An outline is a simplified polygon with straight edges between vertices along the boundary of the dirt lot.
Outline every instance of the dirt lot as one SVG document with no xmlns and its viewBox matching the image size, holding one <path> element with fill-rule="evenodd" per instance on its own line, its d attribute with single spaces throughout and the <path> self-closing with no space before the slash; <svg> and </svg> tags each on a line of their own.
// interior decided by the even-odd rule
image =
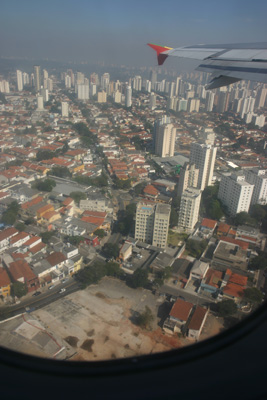
<svg viewBox="0 0 267 400">
<path fill-rule="evenodd" d="M 104 278 L 99 285 L 91 286 L 85 290 L 70 294 L 55 302 L 43 308 L 1 324 L 0 335 L 0 343 L 5 347 L 38 356 L 74 360 L 87 360 L 87 361 L 113 359 L 165 351 L 180 347 L 188 343 L 175 335 L 171 336 L 164 333 L 158 325 L 159 317 L 155 319 L 151 331 L 143 330 L 133 324 L 132 319 L 136 312 L 142 312 L 147 305 L 157 316 L 159 307 L 163 300 L 153 295 L 149 291 L 142 289 L 134 290 L 129 288 L 121 281 L 109 278 Z M 209 335 L 210 328 L 215 332 L 215 328 L 211 323 L 211 327 L 207 326 L 205 336 Z"/>
</svg>

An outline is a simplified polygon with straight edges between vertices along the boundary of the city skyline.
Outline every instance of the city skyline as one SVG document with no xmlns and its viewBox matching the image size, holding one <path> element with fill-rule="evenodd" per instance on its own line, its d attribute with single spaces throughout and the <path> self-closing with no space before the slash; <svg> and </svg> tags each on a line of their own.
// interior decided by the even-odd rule
<svg viewBox="0 0 267 400">
<path fill-rule="evenodd" d="M 0 47 L 2 57 L 27 57 L 98 62 L 108 62 L 116 64 L 135 65 L 156 65 L 155 55 L 145 46 L 149 42 L 158 43 L 171 46 L 178 46 L 202 43 L 214 43 L 261 42 L 266 41 L 266 26 L 264 18 L 267 7 L 266 3 L 260 0 L 253 3 L 246 1 L 239 1 L 219 3 L 214 6 L 214 2 L 208 1 L 204 4 L 196 1 L 185 4 L 171 0 L 161 3 L 157 1 L 143 3 L 138 0 L 132 3 L 126 3 L 119 0 L 108 3 L 106 0 L 91 4 L 83 0 L 62 2 L 61 0 L 52 3 L 50 0 L 44 3 L 29 0 L 24 2 L 13 0 L 2 5 L 2 12 L 0 18 Z M 176 60 L 171 60 L 172 65 L 179 62 Z"/>
</svg>

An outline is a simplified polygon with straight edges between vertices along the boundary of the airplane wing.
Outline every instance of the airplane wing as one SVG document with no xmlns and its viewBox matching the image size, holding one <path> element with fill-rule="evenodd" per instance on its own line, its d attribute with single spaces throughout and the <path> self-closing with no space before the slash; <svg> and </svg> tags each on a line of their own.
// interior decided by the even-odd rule
<svg viewBox="0 0 267 400">
<path fill-rule="evenodd" d="M 250 80 L 265 83 L 267 83 L 267 43 L 235 44 L 213 45 L 202 45 L 188 46 L 177 48 L 172 48 L 148 43 L 148 45 L 156 51 L 159 65 L 163 64 L 167 57 L 171 56 L 201 60 L 200 64 L 196 69 L 200 71 L 212 73 L 212 79 L 205 89 L 212 89 L 231 84 L 240 80 Z"/>
</svg>

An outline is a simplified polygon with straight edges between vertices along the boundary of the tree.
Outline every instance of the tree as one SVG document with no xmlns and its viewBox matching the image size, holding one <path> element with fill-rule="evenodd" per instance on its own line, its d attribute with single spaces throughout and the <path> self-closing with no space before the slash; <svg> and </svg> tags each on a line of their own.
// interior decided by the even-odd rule
<svg viewBox="0 0 267 400">
<path fill-rule="evenodd" d="M 139 314 L 136 320 L 136 324 L 142 328 L 145 329 L 149 329 L 151 326 L 152 321 L 153 323 L 154 317 L 151 310 L 147 305 L 144 312 Z"/>
<path fill-rule="evenodd" d="M 46 244 L 48 244 L 50 239 L 54 234 L 56 232 L 52 231 L 48 231 L 40 233 L 40 237 L 41 237 L 43 242 Z"/>
<path fill-rule="evenodd" d="M 20 222 L 19 223 L 15 225 L 15 227 L 17 230 L 21 232 L 24 231 L 25 227 L 25 224 Z"/>
<path fill-rule="evenodd" d="M 249 213 L 251 217 L 255 219 L 259 222 L 261 222 L 266 216 L 266 212 L 262 206 L 258 204 L 255 204 L 251 206 Z"/>
<path fill-rule="evenodd" d="M 244 290 L 244 299 L 251 303 L 261 303 L 263 298 L 263 294 L 256 288 L 254 287 L 252 288 L 248 288 Z"/>
<path fill-rule="evenodd" d="M 39 161 L 51 159 L 56 156 L 55 152 L 47 150 L 41 150 L 37 152 L 36 157 L 37 161 Z"/>
<path fill-rule="evenodd" d="M 7 225 L 14 225 L 15 222 L 17 218 L 20 207 L 20 206 L 17 201 L 12 201 L 10 205 L 9 205 L 7 209 L 2 215 L 1 222 Z"/>
<path fill-rule="evenodd" d="M 235 314 L 237 311 L 237 307 L 236 303 L 232 300 L 222 300 L 221 302 L 217 304 L 217 311 L 220 317 L 226 317 Z"/>
<path fill-rule="evenodd" d="M 237 214 L 236 215 L 234 221 L 237 226 L 240 225 L 244 225 L 257 226 L 257 221 L 253 218 L 251 218 L 249 214 L 246 212 L 241 212 Z"/>
<path fill-rule="evenodd" d="M 199 258 L 207 246 L 207 242 L 208 241 L 204 240 L 201 241 L 190 239 L 186 242 L 186 249 L 192 257 Z"/>
<path fill-rule="evenodd" d="M 19 298 L 20 298 L 27 294 L 28 291 L 26 285 L 21 282 L 17 282 L 19 281 L 12 283 L 11 292 L 11 294 L 14 298 L 15 296 Z"/>
<path fill-rule="evenodd" d="M 149 283 L 148 278 L 148 272 L 146 269 L 142 269 L 140 268 L 136 270 L 135 270 L 129 281 L 129 285 L 134 288 L 142 287 L 146 287 L 148 284 Z"/>
<path fill-rule="evenodd" d="M 117 258 L 119 254 L 119 246 L 116 244 L 109 243 L 105 243 L 102 250 L 103 250 L 104 255 L 108 258 Z"/>
<path fill-rule="evenodd" d="M 258 270 L 256 269 L 263 270 L 267 269 L 267 259 L 265 255 L 263 254 L 264 255 L 259 255 L 251 259 L 250 263 L 249 264 L 249 269 L 254 270 Z"/>
<path fill-rule="evenodd" d="M 170 219 L 169 224 L 170 228 L 175 227 L 173 226 L 177 226 L 178 222 L 178 214 L 174 208 L 175 207 L 171 207 Z"/>
<path fill-rule="evenodd" d="M 56 182 L 52 179 L 48 179 L 50 178 L 43 180 L 39 180 L 35 181 L 32 185 L 32 188 L 35 188 L 41 191 L 51 192 L 56 185 Z"/>
<path fill-rule="evenodd" d="M 52 175 L 64 178 L 73 176 L 67 167 L 62 167 L 56 166 L 51 169 L 51 171 L 47 174 Z"/>
<path fill-rule="evenodd" d="M 69 196 L 73 199 L 74 199 L 75 203 L 79 206 L 80 200 L 86 200 L 87 197 L 86 194 L 80 191 L 73 191 L 75 192 L 71 192 Z"/>
<path fill-rule="evenodd" d="M 94 234 L 98 236 L 98 238 L 103 238 L 105 235 L 105 230 L 101 229 L 96 229 L 98 230 L 94 231 Z"/>
</svg>

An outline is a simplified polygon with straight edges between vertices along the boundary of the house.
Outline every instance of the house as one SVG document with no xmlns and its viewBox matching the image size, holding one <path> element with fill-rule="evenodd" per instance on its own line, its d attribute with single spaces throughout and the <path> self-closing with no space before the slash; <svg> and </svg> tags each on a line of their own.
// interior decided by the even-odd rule
<svg viewBox="0 0 267 400">
<path fill-rule="evenodd" d="M 206 218 L 203 218 L 201 224 L 200 229 L 199 229 L 202 234 L 207 237 L 211 236 L 213 233 L 217 225 L 217 221 Z"/>
<path fill-rule="evenodd" d="M 190 272 L 189 280 L 194 279 L 203 279 L 206 275 L 207 272 L 209 268 L 209 264 L 206 263 L 199 260 L 195 260 Z"/>
<path fill-rule="evenodd" d="M 189 339 L 198 340 L 200 336 L 206 320 L 208 314 L 208 310 L 202 307 L 198 306 L 196 306 L 191 319 L 188 326 L 188 331 L 187 335 Z"/>
<path fill-rule="evenodd" d="M 12 247 L 19 247 L 26 243 L 30 238 L 30 235 L 28 233 L 24 232 L 20 232 L 9 240 L 9 245 Z"/>
<path fill-rule="evenodd" d="M 247 251 L 242 248 L 235 243 L 231 243 L 225 240 L 229 238 L 225 238 L 222 240 L 220 240 L 217 246 L 214 251 L 212 263 L 219 264 L 226 267 L 234 267 L 238 268 L 242 270 L 246 270 L 248 262 L 247 257 Z M 248 245 L 248 243 L 239 241 L 238 242 Z"/>
<path fill-rule="evenodd" d="M 132 244 L 128 243 L 124 243 L 121 248 L 120 250 L 119 257 L 123 261 L 124 261 L 132 255 Z"/>
<path fill-rule="evenodd" d="M 11 286 L 11 281 L 5 269 L 1 266 L 0 269 L 0 296 L 3 296 L 4 298 L 8 296 L 10 296 Z"/>
<path fill-rule="evenodd" d="M 219 290 L 221 286 L 223 276 L 223 272 L 210 268 L 207 272 L 205 278 L 203 278 L 200 286 L 200 290 L 206 291 L 208 293 L 213 294 L 218 293 Z"/>
<path fill-rule="evenodd" d="M 164 323 L 163 329 L 166 331 L 179 332 L 181 332 L 188 319 L 193 307 L 193 304 L 189 302 L 185 301 L 181 299 L 178 299 L 173 305 L 171 310 L 167 319 Z"/>
<path fill-rule="evenodd" d="M 10 275 L 13 282 L 20 282 L 25 284 L 29 293 L 30 292 L 37 290 L 40 286 L 39 280 L 35 273 L 32 270 L 29 265 L 25 260 L 21 259 L 18 260 L 10 263 L 9 265 L 9 269 L 8 270 Z"/>
<path fill-rule="evenodd" d="M 241 298 L 243 297 L 245 288 L 247 287 L 247 282 L 248 278 L 245 276 L 235 273 L 234 273 L 229 269 L 227 269 L 224 276 L 222 283 L 222 289 L 223 297 L 227 299 L 231 299 L 235 301 L 237 301 Z"/>
<path fill-rule="evenodd" d="M 148 185 L 143 189 L 143 193 L 146 198 L 154 200 L 155 199 L 159 196 L 160 192 L 160 191 L 156 189 L 153 185 Z"/>
<path fill-rule="evenodd" d="M 9 242 L 11 238 L 12 238 L 19 233 L 19 231 L 13 227 L 10 227 L 0 232 L 0 252 L 4 250 L 9 246 Z"/>
</svg>

